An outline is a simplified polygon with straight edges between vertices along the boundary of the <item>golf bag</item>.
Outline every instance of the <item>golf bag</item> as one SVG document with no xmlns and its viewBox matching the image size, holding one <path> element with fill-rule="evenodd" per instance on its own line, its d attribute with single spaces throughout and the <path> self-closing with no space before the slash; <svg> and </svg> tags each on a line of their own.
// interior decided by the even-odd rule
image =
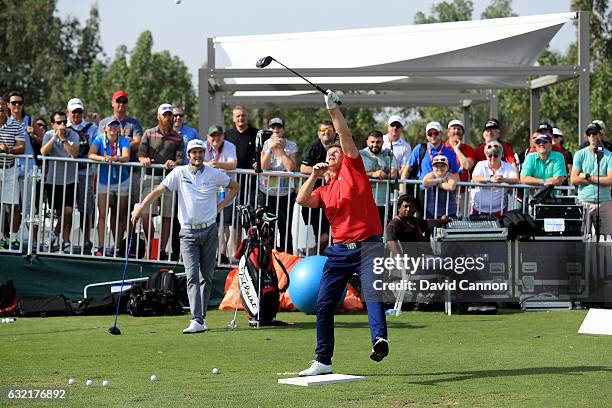
<svg viewBox="0 0 612 408">
<path fill-rule="evenodd" d="M 243 240 L 234 256 L 239 259 L 238 276 L 241 300 L 252 322 L 262 325 L 273 325 L 280 305 L 279 294 L 287 290 L 289 283 L 289 276 L 284 266 L 277 257 L 276 259 L 287 278 L 287 284 L 280 288 L 272 257 L 272 244 L 274 237 L 274 223 L 277 218 L 274 214 L 266 212 L 264 208 L 253 210 L 248 206 L 237 206 L 237 210 L 241 213 L 243 227 L 248 225 L 247 237 Z"/>
<path fill-rule="evenodd" d="M 134 285 L 131 290 L 130 297 L 127 305 L 128 313 L 133 316 L 148 316 L 171 315 L 183 314 L 182 305 L 179 300 L 179 287 L 182 285 L 179 279 L 173 272 L 163 269 L 151 274 L 146 285 Z"/>
</svg>

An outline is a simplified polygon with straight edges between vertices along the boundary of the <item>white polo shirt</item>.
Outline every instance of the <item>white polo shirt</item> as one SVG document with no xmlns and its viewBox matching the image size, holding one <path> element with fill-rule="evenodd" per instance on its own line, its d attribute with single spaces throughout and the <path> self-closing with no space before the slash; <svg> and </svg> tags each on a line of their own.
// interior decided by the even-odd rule
<svg viewBox="0 0 612 408">
<path fill-rule="evenodd" d="M 217 215 L 217 195 L 218 187 L 228 187 L 231 181 L 230 177 L 224 172 L 218 169 L 204 166 L 199 170 L 194 172 L 190 164 L 183 166 L 178 166 L 164 178 L 161 184 L 171 191 L 178 191 L 178 218 L 181 225 L 188 224 L 203 224 L 207 222 L 214 221 Z"/>
<path fill-rule="evenodd" d="M 411 147 L 401 136 L 397 141 L 393 142 L 393 152 L 396 159 L 398 163 L 400 169 L 407 164 L 412 151 Z M 383 149 L 390 149 L 391 145 L 388 134 L 384 134 L 383 137 Z"/>
</svg>

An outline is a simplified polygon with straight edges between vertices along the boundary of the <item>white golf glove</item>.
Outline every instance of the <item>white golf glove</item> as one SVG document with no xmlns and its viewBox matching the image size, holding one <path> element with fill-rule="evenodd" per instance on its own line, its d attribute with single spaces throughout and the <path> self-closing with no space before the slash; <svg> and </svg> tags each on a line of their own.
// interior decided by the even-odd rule
<svg viewBox="0 0 612 408">
<path fill-rule="evenodd" d="M 324 96 L 326 106 L 328 110 L 330 110 L 338 107 L 338 102 L 340 102 L 340 99 L 338 95 L 331 90 L 329 88 L 326 92 L 328 93 Z"/>
</svg>

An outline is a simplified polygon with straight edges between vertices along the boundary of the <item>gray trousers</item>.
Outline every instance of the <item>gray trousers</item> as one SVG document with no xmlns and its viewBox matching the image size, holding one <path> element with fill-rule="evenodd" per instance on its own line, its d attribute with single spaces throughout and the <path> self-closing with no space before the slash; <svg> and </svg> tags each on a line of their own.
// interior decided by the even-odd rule
<svg viewBox="0 0 612 408">
<path fill-rule="evenodd" d="M 207 308 L 211 293 L 214 268 L 216 263 L 216 252 L 218 245 L 218 227 L 215 222 L 211 226 L 203 230 L 193 230 L 181 228 L 179 235 L 180 239 L 180 248 L 186 273 L 187 283 L 187 291 L 192 319 L 202 323 L 206 315 Z"/>
</svg>

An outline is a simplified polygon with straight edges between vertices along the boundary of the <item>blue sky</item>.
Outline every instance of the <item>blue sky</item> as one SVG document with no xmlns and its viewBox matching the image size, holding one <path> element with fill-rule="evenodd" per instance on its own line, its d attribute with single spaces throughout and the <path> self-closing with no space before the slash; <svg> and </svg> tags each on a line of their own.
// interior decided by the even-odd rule
<svg viewBox="0 0 612 408">
<path fill-rule="evenodd" d="M 123 43 L 131 50 L 140 33 L 149 29 L 153 34 L 155 51 L 166 49 L 183 60 L 189 68 L 194 85 L 197 85 L 197 70 L 204 63 L 207 37 L 239 35 L 265 34 L 357 28 L 409 25 L 413 23 L 416 12 L 430 13 L 431 6 L 440 1 L 426 0 L 357 1 L 353 0 L 304 0 L 300 1 L 272 0 L 251 1 L 243 0 L 184 0 L 178 5 L 172 0 L 98 0 L 101 18 L 100 32 L 102 45 L 107 56 L 114 56 L 116 48 Z M 570 0 L 513 0 L 513 11 L 521 16 L 565 12 L 570 11 Z M 58 0 L 58 10 L 61 17 L 71 15 L 85 22 L 94 0 Z M 568 46 L 576 38 L 575 29 L 567 24 L 551 42 L 551 48 L 565 52 Z M 474 0 L 474 18 L 478 18 L 490 2 L 489 0 Z"/>
</svg>

